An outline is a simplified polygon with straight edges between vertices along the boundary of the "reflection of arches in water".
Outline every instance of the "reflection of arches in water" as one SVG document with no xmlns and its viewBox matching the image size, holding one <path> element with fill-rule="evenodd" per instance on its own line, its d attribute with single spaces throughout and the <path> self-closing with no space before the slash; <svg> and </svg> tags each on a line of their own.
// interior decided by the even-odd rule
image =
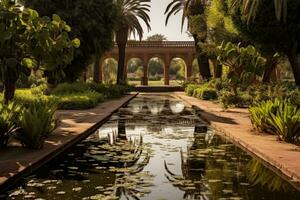
<svg viewBox="0 0 300 200">
<path fill-rule="evenodd" d="M 159 101 L 155 100 L 151 102 L 148 102 L 146 103 L 149 110 L 153 115 L 155 115 L 159 114 L 163 111 L 165 103 L 164 101 Z"/>
<path fill-rule="evenodd" d="M 132 112 L 132 113 L 136 114 L 141 112 L 144 106 L 144 102 L 142 101 L 135 101 L 135 102 L 129 105 L 130 109 Z"/>
<path fill-rule="evenodd" d="M 182 102 L 176 101 L 171 101 L 170 104 L 170 108 L 173 114 L 178 114 L 182 112 L 184 110 L 185 106 Z"/>
</svg>

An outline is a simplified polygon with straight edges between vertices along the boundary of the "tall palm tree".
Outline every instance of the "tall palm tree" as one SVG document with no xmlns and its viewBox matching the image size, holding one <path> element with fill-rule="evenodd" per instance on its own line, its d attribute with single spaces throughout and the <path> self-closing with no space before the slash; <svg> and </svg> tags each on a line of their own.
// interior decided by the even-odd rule
<svg viewBox="0 0 300 200">
<path fill-rule="evenodd" d="M 242 6 L 243 13 L 248 17 L 248 22 L 252 19 L 254 19 L 256 15 L 258 7 L 262 2 L 264 0 L 250 0 L 252 1 L 246 0 L 234 0 L 233 6 Z M 275 14 L 278 20 L 284 19 L 282 20 L 285 21 L 286 21 L 287 11 L 287 4 L 288 0 L 274 0 L 275 12 Z"/>
<path fill-rule="evenodd" d="M 119 50 L 118 70 L 117 79 L 117 84 L 124 83 L 125 54 L 126 46 L 129 37 L 131 33 L 138 36 L 141 41 L 144 31 L 139 21 L 140 18 L 146 25 L 148 30 L 151 30 L 150 23 L 150 18 L 148 14 L 150 11 L 150 4 L 151 0 L 115 0 L 118 9 L 119 17 L 119 22 L 116 31 L 116 42 L 118 46 Z"/>
<path fill-rule="evenodd" d="M 206 6 L 208 6 L 210 2 L 210 0 L 173 0 L 167 7 L 165 11 L 166 17 L 165 25 L 167 26 L 169 20 L 172 15 L 176 15 L 178 12 L 183 11 L 182 18 L 181 27 L 181 31 L 183 28 L 183 26 L 186 19 L 188 20 L 188 30 L 190 30 L 190 20 L 193 16 L 200 15 L 204 15 Z M 200 38 L 199 38 L 198 34 L 190 31 L 194 39 L 195 43 L 196 52 L 199 54 L 197 58 L 199 66 L 199 70 L 201 75 L 204 79 L 210 79 L 211 75 L 209 67 L 208 59 L 207 55 L 203 52 L 198 43 L 201 42 L 205 42 L 207 29 L 206 23 L 201 25 L 201 27 L 206 30 L 201 30 L 206 34 L 200 34 L 205 36 Z"/>
</svg>

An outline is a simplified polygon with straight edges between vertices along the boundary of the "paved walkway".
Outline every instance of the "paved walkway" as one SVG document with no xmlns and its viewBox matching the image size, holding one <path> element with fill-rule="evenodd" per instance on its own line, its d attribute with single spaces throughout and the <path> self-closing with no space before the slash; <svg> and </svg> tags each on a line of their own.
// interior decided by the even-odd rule
<svg viewBox="0 0 300 200">
<path fill-rule="evenodd" d="M 114 112 L 120 107 L 137 95 L 133 95 L 128 95 L 120 99 L 108 101 L 100 104 L 95 108 L 87 110 L 67 111 L 59 110 L 56 114 L 58 117 L 60 122 L 59 126 L 50 136 L 47 140 L 43 149 L 39 150 L 31 150 L 18 147 L 10 147 L 6 149 L 0 150 L 0 185 L 1 189 L 5 189 L 8 186 L 16 181 L 22 176 L 28 174 L 34 170 L 35 170 L 61 153 L 90 134 L 97 130 L 98 127 L 106 121 L 111 115 Z"/>
<path fill-rule="evenodd" d="M 222 134 L 243 148 L 249 151 L 266 162 L 263 162 L 274 169 L 274 171 L 280 175 L 284 175 L 284 178 L 291 179 L 293 184 L 299 189 L 300 179 L 300 147 L 295 145 L 279 141 L 276 136 L 267 134 L 261 134 L 254 130 L 250 120 L 248 110 L 246 109 L 231 109 L 224 111 L 219 105 L 209 101 L 205 101 L 186 96 L 183 92 L 177 92 L 175 95 L 189 104 L 197 107 L 203 110 L 200 115 Z"/>
</svg>

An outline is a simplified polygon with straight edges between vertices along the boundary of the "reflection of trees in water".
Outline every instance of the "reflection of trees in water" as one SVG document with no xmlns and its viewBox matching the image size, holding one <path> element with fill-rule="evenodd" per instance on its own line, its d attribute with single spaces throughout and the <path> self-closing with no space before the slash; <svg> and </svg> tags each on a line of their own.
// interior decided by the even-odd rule
<svg viewBox="0 0 300 200">
<path fill-rule="evenodd" d="M 254 186 L 259 185 L 257 186 L 267 187 L 269 190 L 274 191 L 283 191 L 287 192 L 291 191 L 295 191 L 291 186 L 291 185 L 286 182 L 281 178 L 275 174 L 275 173 L 268 169 L 258 160 L 253 158 L 254 159 L 251 159 L 247 165 L 247 176 L 250 183 Z"/>
<path fill-rule="evenodd" d="M 183 198 L 186 199 L 210 199 L 205 192 L 209 190 L 208 186 L 203 180 L 203 176 L 205 172 L 206 166 L 206 162 L 205 157 L 200 157 L 191 152 L 194 150 L 207 145 L 203 141 L 203 134 L 195 134 L 195 138 L 191 147 L 187 149 L 187 153 L 186 158 L 181 150 L 181 171 L 182 175 L 177 175 L 170 171 L 168 167 L 166 161 L 165 164 L 166 176 L 169 181 L 176 187 L 185 192 Z"/>
<path fill-rule="evenodd" d="M 232 166 L 225 160 L 227 156 L 232 156 L 230 151 L 226 150 L 232 146 L 225 144 L 222 140 L 217 137 L 213 137 L 213 133 L 209 132 L 204 134 L 195 134 L 195 138 L 192 144 L 187 150 L 186 157 L 181 152 L 181 171 L 182 175 L 176 175 L 170 171 L 166 163 L 165 162 L 166 176 L 174 186 L 185 192 L 183 199 L 217 199 L 223 197 L 221 193 L 225 190 L 232 194 L 234 182 L 241 181 L 244 179 L 238 180 L 238 173 L 232 173 Z M 241 171 L 243 165 L 239 164 L 239 157 L 234 160 L 237 172 Z"/>
</svg>

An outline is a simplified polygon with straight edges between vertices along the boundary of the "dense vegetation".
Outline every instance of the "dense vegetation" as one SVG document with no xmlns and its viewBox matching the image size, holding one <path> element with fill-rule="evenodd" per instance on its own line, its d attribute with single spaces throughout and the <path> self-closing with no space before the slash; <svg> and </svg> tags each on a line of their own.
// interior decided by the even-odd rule
<svg viewBox="0 0 300 200">
<path fill-rule="evenodd" d="M 221 103 L 225 109 L 232 106 L 239 107 L 250 107 L 249 109 L 254 127 L 261 131 L 273 134 L 278 135 L 280 139 L 289 142 L 298 142 L 300 134 L 299 107 L 300 66 L 299 59 L 300 29 L 299 25 L 300 13 L 300 2 L 296 1 L 286 2 L 288 1 L 269 1 L 265 0 L 255 1 L 235 1 L 229 0 L 221 1 L 213 0 L 204 6 L 205 14 L 201 21 L 200 17 L 190 17 L 190 29 L 201 31 L 206 33 L 206 39 L 198 44 L 202 50 L 206 52 L 212 64 L 213 78 L 206 82 L 202 82 L 186 84 L 185 94 L 206 100 L 212 100 Z M 186 1 L 191 4 L 189 9 L 195 8 L 203 9 L 203 5 L 201 6 L 192 3 L 198 0 L 193 1 Z M 293 76 L 286 76 L 290 74 Z"/>
</svg>

